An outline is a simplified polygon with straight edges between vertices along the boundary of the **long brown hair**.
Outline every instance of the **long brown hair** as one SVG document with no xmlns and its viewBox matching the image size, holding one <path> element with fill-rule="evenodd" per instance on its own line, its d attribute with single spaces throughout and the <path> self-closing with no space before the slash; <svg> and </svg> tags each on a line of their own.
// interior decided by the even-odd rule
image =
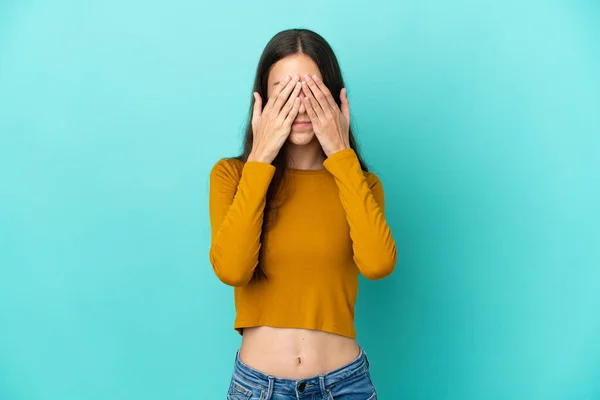
<svg viewBox="0 0 600 400">
<path fill-rule="evenodd" d="M 259 93 L 263 101 L 263 107 L 267 100 L 267 89 L 268 75 L 273 65 L 278 61 L 288 56 L 301 53 L 310 57 L 317 65 L 321 73 L 323 82 L 332 93 L 336 103 L 340 106 L 339 94 L 344 85 L 342 74 L 336 57 L 331 47 L 323 37 L 309 29 L 289 29 L 277 33 L 267 44 L 259 60 L 254 81 L 253 90 Z M 265 233 L 275 224 L 277 210 L 285 199 L 285 194 L 282 189 L 282 184 L 288 162 L 288 158 L 283 148 L 271 164 L 277 168 L 267 192 L 261 239 L 262 246 L 265 246 Z M 254 97 L 252 96 L 246 128 L 242 154 L 235 158 L 245 163 L 253 147 L 253 134 L 251 121 L 254 102 Z M 356 152 L 362 169 L 368 171 L 367 166 L 360 155 L 354 135 L 350 126 L 349 139 L 350 147 Z M 261 265 L 261 258 L 259 255 L 259 262 L 252 279 L 266 278 L 265 272 Z"/>
</svg>

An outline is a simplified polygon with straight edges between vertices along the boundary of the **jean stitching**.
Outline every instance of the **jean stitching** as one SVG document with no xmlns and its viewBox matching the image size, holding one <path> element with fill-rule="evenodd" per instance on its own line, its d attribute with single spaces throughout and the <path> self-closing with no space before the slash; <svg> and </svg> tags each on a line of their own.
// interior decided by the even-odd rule
<svg viewBox="0 0 600 400">
<path fill-rule="evenodd" d="M 241 392 L 246 395 L 250 396 L 257 390 L 261 390 L 264 388 L 258 387 L 239 376 L 238 374 L 234 373 L 233 380 L 231 387 L 237 386 L 237 390 Z M 249 388 L 244 387 L 246 384 Z"/>
<path fill-rule="evenodd" d="M 368 370 L 368 368 L 364 367 L 355 373 L 341 380 L 337 381 L 330 385 L 329 384 L 329 388 L 331 388 L 336 387 L 336 386 L 345 382 L 350 379 L 357 377 L 363 374 L 366 374 Z"/>
<path fill-rule="evenodd" d="M 266 387 L 260 384 L 253 382 L 251 382 L 243 377 L 236 373 L 234 373 L 235 378 L 237 378 L 237 379 L 251 388 L 254 389 L 262 390 L 268 388 L 268 382 Z"/>
</svg>

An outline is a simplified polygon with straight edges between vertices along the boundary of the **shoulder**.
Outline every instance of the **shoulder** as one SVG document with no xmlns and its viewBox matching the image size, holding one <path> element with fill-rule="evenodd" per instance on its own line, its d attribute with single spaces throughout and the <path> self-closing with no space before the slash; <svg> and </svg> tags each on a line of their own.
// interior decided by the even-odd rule
<svg viewBox="0 0 600 400">
<path fill-rule="evenodd" d="M 244 164 L 244 162 L 236 158 L 222 158 L 216 162 L 212 168 L 211 173 L 211 181 L 216 181 L 214 180 L 223 181 L 238 182 L 241 176 Z"/>
</svg>

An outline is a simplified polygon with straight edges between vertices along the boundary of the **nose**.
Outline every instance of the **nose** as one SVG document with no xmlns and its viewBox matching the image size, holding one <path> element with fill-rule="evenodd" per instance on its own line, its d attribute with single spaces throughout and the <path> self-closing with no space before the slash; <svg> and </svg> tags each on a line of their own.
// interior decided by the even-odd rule
<svg viewBox="0 0 600 400">
<path fill-rule="evenodd" d="M 298 113 L 301 114 L 305 113 L 306 112 L 304 104 L 304 100 L 305 96 L 303 92 L 299 92 L 301 93 L 297 96 L 299 97 L 301 102 L 300 105 Z"/>
</svg>

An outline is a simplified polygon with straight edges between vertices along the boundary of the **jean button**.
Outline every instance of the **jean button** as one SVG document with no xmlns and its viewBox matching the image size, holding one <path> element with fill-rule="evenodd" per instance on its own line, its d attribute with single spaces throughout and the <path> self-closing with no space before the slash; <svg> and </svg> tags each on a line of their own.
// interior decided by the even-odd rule
<svg viewBox="0 0 600 400">
<path fill-rule="evenodd" d="M 306 383 L 305 382 L 301 382 L 303 383 L 298 384 L 298 390 L 299 392 L 303 392 L 304 391 L 306 387 Z"/>
</svg>

